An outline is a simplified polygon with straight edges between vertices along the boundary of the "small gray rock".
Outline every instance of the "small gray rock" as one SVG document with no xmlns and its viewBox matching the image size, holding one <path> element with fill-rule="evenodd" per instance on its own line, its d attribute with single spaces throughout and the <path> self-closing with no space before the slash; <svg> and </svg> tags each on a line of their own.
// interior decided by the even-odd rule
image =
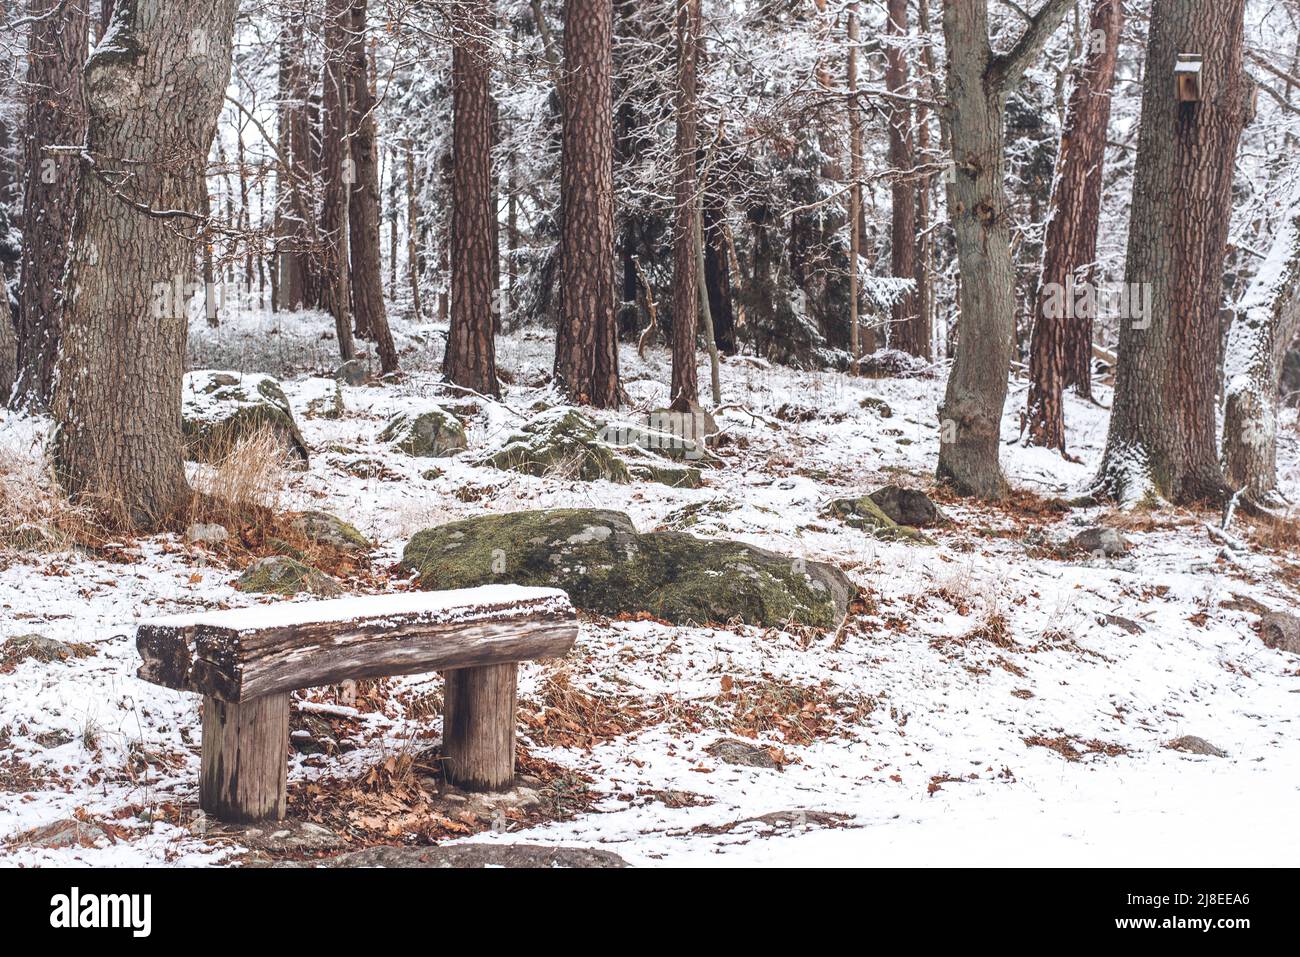
<svg viewBox="0 0 1300 957">
<path fill-rule="evenodd" d="M 1227 753 L 1200 737 L 1192 735 L 1185 735 L 1167 742 L 1165 747 L 1170 749 L 1194 754 L 1218 757 L 1228 757 Z"/>
<path fill-rule="evenodd" d="M 184 535 L 186 542 L 193 544 L 218 544 L 229 540 L 229 532 L 224 526 L 217 524 L 194 523 L 187 528 Z"/>
<path fill-rule="evenodd" d="M 768 748 L 759 744 L 728 738 L 722 738 L 705 748 L 706 752 L 722 762 L 734 765 L 770 769 L 779 769 L 780 765 L 773 757 Z"/>
<path fill-rule="evenodd" d="M 30 659 L 45 663 L 68 660 L 74 652 L 71 646 L 63 642 L 37 634 L 27 634 L 11 638 L 0 647 L 0 661 L 9 663 Z"/>
<path fill-rule="evenodd" d="M 869 494 L 870 499 L 891 519 L 899 525 L 923 528 L 946 524 L 947 520 L 927 494 L 919 489 L 905 488 L 891 483 Z"/>
<path fill-rule="evenodd" d="M 351 359 L 342 364 L 334 371 L 333 378 L 339 383 L 350 386 L 363 386 L 369 378 L 369 371 L 365 362 L 360 359 Z"/>
<path fill-rule="evenodd" d="M 1126 554 L 1130 546 L 1128 540 L 1116 529 L 1106 527 L 1096 526 L 1084 530 L 1069 540 L 1067 548 L 1073 551 L 1082 551 L 1095 556 L 1115 557 Z"/>
<path fill-rule="evenodd" d="M 874 396 L 866 396 L 860 402 L 860 407 L 874 411 L 881 418 L 888 418 L 892 417 L 893 413 L 892 409 L 884 399 Z"/>
<path fill-rule="evenodd" d="M 331 514 L 323 511 L 311 510 L 300 514 L 293 521 L 293 527 L 305 537 L 313 542 L 344 550 L 367 551 L 374 545 L 360 533 L 354 526 Z"/>
<path fill-rule="evenodd" d="M 305 592 L 324 597 L 333 597 L 344 593 L 344 587 L 330 576 L 289 556 L 270 556 L 256 561 L 247 567 L 234 586 L 242 591 L 275 594 L 289 596 Z"/>
<path fill-rule="evenodd" d="M 1262 617 L 1260 623 L 1260 636 L 1266 646 L 1270 648 L 1294 654 L 1300 654 L 1300 617 L 1282 612 L 1271 612 Z"/>
<path fill-rule="evenodd" d="M 101 839 L 109 840 L 108 833 L 96 824 L 71 818 L 46 825 L 20 835 L 15 839 L 15 843 L 22 845 L 45 848 L 92 847 Z"/>
</svg>

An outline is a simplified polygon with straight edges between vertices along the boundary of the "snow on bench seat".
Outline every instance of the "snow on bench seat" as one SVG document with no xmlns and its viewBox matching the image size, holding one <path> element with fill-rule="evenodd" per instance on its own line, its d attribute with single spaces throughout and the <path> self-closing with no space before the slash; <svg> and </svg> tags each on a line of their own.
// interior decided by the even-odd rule
<svg viewBox="0 0 1300 957">
<path fill-rule="evenodd" d="M 353 597 L 307 602 L 281 602 L 238 609 L 163 617 L 141 622 L 137 629 L 137 645 L 143 661 L 138 673 L 142 679 L 168 687 L 210 695 L 232 703 L 270 694 L 355 679 L 490 665 L 561 656 L 571 648 L 577 636 L 576 614 L 563 590 L 506 585 L 491 585 L 469 589 Z"/>
</svg>

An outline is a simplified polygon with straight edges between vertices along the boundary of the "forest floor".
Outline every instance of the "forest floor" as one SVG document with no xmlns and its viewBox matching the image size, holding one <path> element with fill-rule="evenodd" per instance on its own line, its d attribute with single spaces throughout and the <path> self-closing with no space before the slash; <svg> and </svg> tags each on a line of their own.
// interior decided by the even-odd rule
<svg viewBox="0 0 1300 957">
<path fill-rule="evenodd" d="M 410 587 L 396 563 L 408 538 L 422 527 L 486 512 L 575 505 L 625 510 L 642 530 L 673 525 L 683 506 L 707 504 L 690 530 L 840 565 L 866 599 L 838 634 L 740 626 L 694 627 L 583 616 L 576 651 L 564 660 L 522 666 L 520 765 L 537 800 L 484 813 L 440 801 L 426 757 L 439 738 L 440 677 L 433 675 L 370 682 L 345 706 L 326 688 L 295 695 L 294 740 L 314 742 L 290 757 L 290 817 L 315 825 L 301 843 L 209 826 L 197 812 L 199 699 L 137 680 L 133 622 L 156 615 L 264 601 L 231 586 L 249 555 L 207 550 L 170 535 L 108 543 L 96 554 L 0 547 L 0 640 L 35 632 L 71 646 L 67 660 L 0 660 L 0 864 L 223 864 L 324 855 L 378 844 L 415 845 L 461 841 L 583 846 L 610 850 L 631 864 L 1265 865 L 1295 863 L 1300 833 L 1289 821 L 1300 791 L 1300 658 L 1265 648 L 1255 631 L 1259 613 L 1295 605 L 1300 562 L 1292 529 L 1234 524 L 1226 547 L 1216 515 L 1178 510 L 1130 513 L 1061 504 L 1089 480 L 1105 439 L 1105 408 L 1069 397 L 1066 413 L 1073 461 L 1017 443 L 1025 383 L 1013 381 L 1004 424 L 1004 467 L 1018 494 L 1004 507 L 976 507 L 933 488 L 942 376 L 868 381 L 733 358 L 721 367 L 728 441 L 702 489 L 526 477 L 453 459 L 410 459 L 375 441 L 388 417 L 415 399 L 447 396 L 436 375 L 442 340 L 436 327 L 395 324 L 407 374 L 399 384 L 343 388 L 346 415 L 336 421 L 306 417 L 303 406 L 334 365 L 322 318 L 254 315 L 192 330 L 190 365 L 279 375 L 313 454 L 310 470 L 280 474 L 280 507 L 326 509 L 353 523 L 378 545 L 363 564 L 335 571 L 357 593 Z M 889 481 L 928 489 L 954 523 L 928 532 L 935 543 L 885 542 L 820 515 L 827 499 L 865 493 Z M 548 335 L 528 329 L 499 339 L 498 361 L 514 383 L 467 422 L 471 451 L 516 425 L 545 389 L 552 347 Z M 0 449 L 12 481 L 41 481 L 41 442 L 49 421 L 0 413 Z M 623 350 L 623 379 L 636 407 L 664 404 L 670 361 L 664 349 Z M 1120 558 L 1062 557 L 1054 546 L 1097 523 L 1119 527 L 1133 546 Z M 1283 490 L 1300 490 L 1300 444 L 1289 416 L 1279 450 Z M 757 743 L 752 766 L 727 763 L 715 744 L 722 738 Z M 1192 754 L 1166 745 L 1186 734 L 1205 738 L 1227 756 Z"/>
</svg>

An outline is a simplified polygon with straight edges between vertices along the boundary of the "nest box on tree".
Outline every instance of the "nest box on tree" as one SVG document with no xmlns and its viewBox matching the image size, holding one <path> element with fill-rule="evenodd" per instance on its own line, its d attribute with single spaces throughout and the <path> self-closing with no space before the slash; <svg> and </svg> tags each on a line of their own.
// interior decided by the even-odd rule
<svg viewBox="0 0 1300 957">
<path fill-rule="evenodd" d="M 1175 67 L 1176 97 L 1179 102 L 1199 102 L 1202 98 L 1202 56 L 1198 54 L 1179 54 Z"/>
</svg>

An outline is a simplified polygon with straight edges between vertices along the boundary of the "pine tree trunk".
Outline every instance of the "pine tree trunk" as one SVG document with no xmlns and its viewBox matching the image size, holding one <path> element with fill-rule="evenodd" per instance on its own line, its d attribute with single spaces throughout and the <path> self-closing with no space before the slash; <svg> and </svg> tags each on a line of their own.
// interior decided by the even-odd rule
<svg viewBox="0 0 1300 957">
<path fill-rule="evenodd" d="M 451 297 L 448 341 L 443 370 L 449 381 L 487 395 L 498 395 L 493 328 L 493 221 L 491 153 L 493 135 L 488 53 L 485 39 L 493 20 L 487 0 L 466 0 L 456 12 L 452 70 L 453 134 L 452 212 L 450 245 Z"/>
<path fill-rule="evenodd" d="M 1126 281 L 1149 291 L 1149 316 L 1121 322 L 1115 395 L 1106 450 L 1099 475 L 1099 491 L 1125 503 L 1160 496 L 1176 504 L 1222 501 L 1226 493 L 1216 443 L 1216 388 L 1224 252 L 1231 206 L 1231 184 L 1238 142 L 1247 114 L 1242 42 L 1244 0 L 1155 0 L 1152 9 L 1127 254 Z M 1200 102 L 1178 102 L 1173 74 L 1178 54 L 1193 51 L 1202 54 Z"/>
<path fill-rule="evenodd" d="M 1076 74 L 1058 152 L 1037 293 L 1033 299 L 1034 321 L 1031 338 L 1030 377 L 1026 422 L 1028 443 L 1065 451 L 1062 389 L 1072 384 L 1081 396 L 1091 395 L 1091 365 L 1092 315 L 1047 314 L 1061 312 L 1055 307 L 1073 300 L 1072 288 L 1094 284 L 1103 168 L 1113 80 L 1123 16 L 1120 0 L 1093 0 L 1088 29 L 1089 45 L 1086 59 Z"/>
<path fill-rule="evenodd" d="M 305 0 L 285 0 L 281 25 L 279 60 L 279 148 L 288 168 L 280 171 L 277 180 L 277 236 L 284 247 L 278 254 L 277 308 L 289 311 L 320 303 L 319 282 L 312 252 L 316 244 L 314 203 L 312 193 L 310 96 L 304 36 Z"/>
<path fill-rule="evenodd" d="M 731 285 L 731 275 L 724 231 L 725 202 L 716 192 L 709 190 L 704 194 L 703 221 L 705 249 L 704 267 L 709 306 L 714 328 L 715 343 L 721 354 L 734 355 L 737 351 L 734 309 Z"/>
<path fill-rule="evenodd" d="M 615 408 L 620 402 L 616 317 L 614 307 L 614 232 L 612 94 L 612 0 L 567 0 L 565 5 L 564 68 L 561 181 L 561 311 L 556 344 L 555 375 L 572 400 L 602 408 Z"/>
<path fill-rule="evenodd" d="M 1004 129 L 1005 99 L 1009 86 L 1017 81 L 1071 5 L 1071 0 L 1048 0 L 1007 53 L 994 55 L 989 42 L 987 0 L 952 0 L 942 8 L 947 57 L 947 118 L 955 171 L 948 188 L 948 207 L 955 235 L 960 273 L 957 352 L 940 411 L 940 448 L 937 475 L 961 493 L 992 501 L 1004 497 L 1008 488 L 999 462 L 1000 430 L 1014 337 L 1013 264 L 1010 245 L 1009 212 L 1004 189 Z"/>
<path fill-rule="evenodd" d="M 1228 337 L 1225 360 L 1225 396 L 1223 438 L 1223 462 L 1228 484 L 1234 491 L 1244 489 L 1253 501 L 1263 505 L 1275 504 L 1273 495 L 1276 485 L 1276 430 L 1277 400 L 1283 360 L 1300 329 L 1300 183 L 1293 194 L 1269 254 L 1240 303 Z"/>
<path fill-rule="evenodd" d="M 404 144 L 407 193 L 407 238 L 408 276 L 412 294 L 413 314 L 417 321 L 422 317 L 422 307 L 419 281 L 420 277 L 418 244 L 419 228 L 415 166 L 411 144 L 408 139 Z"/>
<path fill-rule="evenodd" d="M 891 226 L 891 276 L 915 280 L 917 251 L 916 186 L 908 171 L 914 166 L 912 128 L 913 119 L 910 104 L 890 98 L 886 105 L 889 136 L 889 165 L 896 175 L 891 186 L 892 207 Z M 930 359 L 930 336 L 928 324 L 918 310 L 917 296 L 914 292 L 899 297 L 892 307 L 890 321 L 893 342 L 900 351 Z M 886 48 L 885 87 L 889 91 L 902 96 L 909 94 L 909 77 L 906 56 L 898 41 L 908 37 L 908 17 L 907 0 L 888 0 L 886 34 L 892 40 Z"/>
<path fill-rule="evenodd" d="M 380 233 L 379 170 L 374 98 L 370 84 L 366 47 L 367 25 L 367 0 L 351 0 L 350 27 L 347 43 L 347 53 L 350 71 L 349 124 L 352 157 L 357 177 L 350 192 L 351 293 L 357 333 L 375 342 L 383 374 L 397 371 L 398 359 L 387 317 L 383 293 Z"/>
<path fill-rule="evenodd" d="M 346 49 L 351 25 L 350 0 L 327 0 L 324 15 L 323 113 L 321 139 L 322 173 L 324 192 L 320 217 L 322 304 L 333 317 L 341 357 L 345 362 L 355 357 L 352 329 L 349 257 L 350 211 L 350 194 L 356 182 L 356 161 L 351 155 L 352 146 L 348 122 L 351 91 Z"/>
<path fill-rule="evenodd" d="M 26 9 L 35 20 L 29 29 L 23 162 L 24 200 L 22 219 L 22 253 L 17 315 L 19 371 L 16 400 L 44 409 L 52 397 L 53 377 L 63 321 L 62 285 L 80 177 L 75 154 L 47 152 L 46 147 L 75 145 L 84 141 L 86 116 L 82 100 L 82 70 L 88 54 L 88 0 L 70 0 L 57 15 L 51 15 L 61 0 L 31 0 Z"/>
<path fill-rule="evenodd" d="M 12 319 L 8 292 L 2 270 L 0 270 L 0 408 L 8 402 L 15 383 L 17 372 L 17 344 L 15 331 Z"/>
<path fill-rule="evenodd" d="M 676 0 L 675 18 L 677 42 L 676 117 L 673 249 L 672 309 L 672 346 L 671 407 L 678 411 L 689 411 L 699 407 L 696 353 L 698 318 L 698 266 L 695 247 L 695 224 L 697 181 L 697 63 L 701 21 L 700 0 Z"/>
<path fill-rule="evenodd" d="M 84 82 L 89 118 L 87 149 L 93 169 L 83 164 L 65 293 L 66 314 L 54 405 L 56 474 L 74 499 L 92 504 L 109 520 L 144 529 L 163 525 L 188 496 L 182 457 L 181 385 L 186 337 L 184 297 L 159 295 L 170 284 L 192 282 L 196 263 L 195 232 L 206 214 L 204 173 L 230 71 L 232 36 L 238 0 L 138 0 L 117 5 L 107 35 L 85 66 Z"/>
</svg>

